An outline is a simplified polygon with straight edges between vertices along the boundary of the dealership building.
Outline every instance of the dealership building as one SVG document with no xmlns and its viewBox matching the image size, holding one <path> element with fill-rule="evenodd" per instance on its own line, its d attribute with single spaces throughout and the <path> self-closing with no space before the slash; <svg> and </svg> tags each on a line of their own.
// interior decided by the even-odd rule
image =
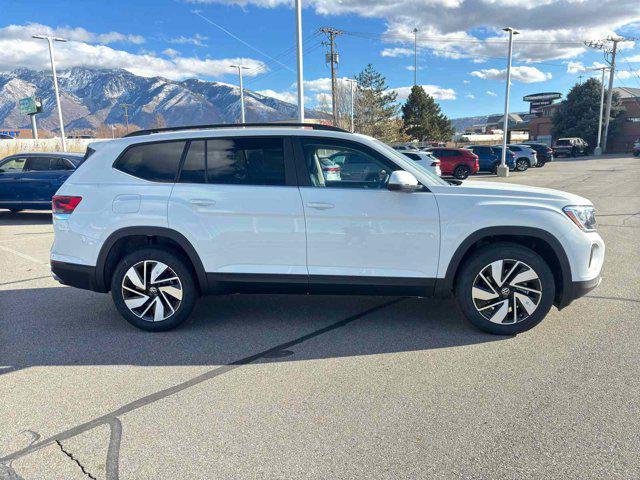
<svg viewBox="0 0 640 480">
<path fill-rule="evenodd" d="M 640 88 L 616 87 L 613 91 L 618 94 L 622 106 L 624 110 L 620 129 L 607 145 L 607 152 L 627 152 L 631 151 L 633 144 L 640 136 Z M 560 98 L 561 94 L 552 92 L 524 96 L 523 100 L 531 102 L 531 114 L 535 116 L 529 120 L 528 125 L 529 136 L 531 140 L 536 140 L 551 145 L 553 141 L 551 133 L 554 113 L 562 104 L 554 101 Z"/>
</svg>

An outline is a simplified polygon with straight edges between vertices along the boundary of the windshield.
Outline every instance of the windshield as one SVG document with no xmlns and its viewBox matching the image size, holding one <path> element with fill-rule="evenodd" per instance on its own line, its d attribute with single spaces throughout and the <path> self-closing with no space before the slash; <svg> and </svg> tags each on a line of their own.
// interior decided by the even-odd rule
<svg viewBox="0 0 640 480">
<path fill-rule="evenodd" d="M 385 143 L 381 141 L 371 137 L 368 138 L 374 142 L 390 157 L 394 160 L 398 160 L 407 161 L 407 157 L 398 151 L 389 146 Z M 429 179 L 433 183 L 431 184 L 449 186 L 450 184 L 437 175 L 433 173 L 424 166 L 417 162 L 412 163 L 413 166 L 420 169 Z"/>
</svg>

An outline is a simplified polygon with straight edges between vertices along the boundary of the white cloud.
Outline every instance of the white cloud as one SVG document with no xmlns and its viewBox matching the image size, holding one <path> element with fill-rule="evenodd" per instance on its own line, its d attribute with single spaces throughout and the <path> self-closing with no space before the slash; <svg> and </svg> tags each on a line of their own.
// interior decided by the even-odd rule
<svg viewBox="0 0 640 480">
<path fill-rule="evenodd" d="M 434 85 L 421 85 L 425 92 L 430 95 L 434 98 L 438 100 L 456 100 L 456 93 L 454 89 L 448 88 L 444 88 Z M 412 86 L 408 86 L 404 87 L 400 87 L 391 89 L 396 92 L 398 96 L 397 97 L 398 100 L 403 100 L 407 99 L 411 91 Z"/>
<path fill-rule="evenodd" d="M 495 92 L 488 90 L 486 92 L 487 95 L 492 97 L 496 97 L 498 95 Z"/>
<path fill-rule="evenodd" d="M 326 77 L 312 80 L 308 80 L 304 81 L 304 87 L 305 91 L 316 92 L 331 92 L 331 78 Z M 338 88 L 343 87 L 350 88 L 346 77 L 338 77 L 336 81 Z M 295 83 L 291 86 L 294 87 Z"/>
<path fill-rule="evenodd" d="M 466 96 L 465 97 L 469 99 L 474 99 L 476 98 L 475 95 L 468 93 L 464 95 Z"/>
<path fill-rule="evenodd" d="M 25 25 L 9 25 L 0 29 L 1 38 L 17 40 L 29 38 L 33 35 L 40 34 L 55 36 L 71 41 L 85 42 L 106 44 L 119 42 L 124 43 L 142 44 L 146 41 L 143 36 L 131 34 L 125 34 L 115 31 L 104 33 L 94 33 L 80 27 L 74 28 L 68 26 L 64 27 L 53 28 L 49 26 L 37 23 L 29 23 Z"/>
<path fill-rule="evenodd" d="M 270 97 L 272 97 L 290 103 L 297 104 L 297 93 L 289 91 L 276 91 L 269 89 L 259 90 L 258 89 L 257 93 Z"/>
<path fill-rule="evenodd" d="M 631 63 L 635 63 L 640 62 L 640 54 L 639 54 L 628 57 L 625 57 L 626 61 L 630 62 Z"/>
<path fill-rule="evenodd" d="M 166 48 L 162 53 L 170 57 L 174 57 L 179 55 L 179 53 L 177 50 L 170 48 Z"/>
<path fill-rule="evenodd" d="M 569 61 L 567 64 L 567 73 L 580 73 L 586 71 L 586 68 L 582 62 L 578 61 Z"/>
<path fill-rule="evenodd" d="M 250 68 L 244 72 L 249 78 L 269 69 L 262 61 L 250 58 L 203 59 L 198 57 L 183 57 L 175 55 L 170 58 L 161 58 L 150 53 L 138 54 L 113 48 L 109 46 L 91 44 L 78 38 L 97 38 L 97 35 L 82 29 L 71 29 L 66 26 L 67 34 L 58 29 L 51 29 L 45 26 L 31 24 L 24 26 L 11 25 L 0 29 L 0 72 L 6 72 L 22 67 L 41 70 L 50 68 L 48 49 L 45 41 L 30 38 L 32 34 L 38 31 L 63 36 L 71 40 L 65 43 L 56 44 L 56 58 L 59 70 L 76 66 L 85 66 L 101 68 L 123 68 L 135 74 L 148 77 L 160 76 L 175 80 L 179 80 L 192 77 L 209 77 L 218 78 L 231 73 L 230 64 L 242 64 Z M 68 32 L 75 32 L 72 36 Z"/>
<path fill-rule="evenodd" d="M 463 84 L 467 85 L 470 84 L 470 80 L 463 80 Z"/>
<path fill-rule="evenodd" d="M 169 42 L 175 44 L 188 44 L 196 46 L 203 47 L 208 46 L 203 42 L 209 39 L 207 37 L 196 33 L 193 37 L 189 37 L 181 36 L 174 38 L 170 39 Z"/>
<path fill-rule="evenodd" d="M 541 71 L 535 67 L 525 66 L 517 66 L 511 68 L 511 77 L 513 81 L 519 81 L 523 83 L 530 83 L 543 82 L 551 79 L 553 74 Z M 484 79 L 503 80 L 506 78 L 506 69 L 498 69 L 493 68 L 489 69 L 483 69 L 469 73 L 473 76 Z"/>
<path fill-rule="evenodd" d="M 400 47 L 393 48 L 386 48 L 381 51 L 380 54 L 383 57 L 393 57 L 391 58 L 411 56 L 415 53 L 412 49 Z"/>
</svg>

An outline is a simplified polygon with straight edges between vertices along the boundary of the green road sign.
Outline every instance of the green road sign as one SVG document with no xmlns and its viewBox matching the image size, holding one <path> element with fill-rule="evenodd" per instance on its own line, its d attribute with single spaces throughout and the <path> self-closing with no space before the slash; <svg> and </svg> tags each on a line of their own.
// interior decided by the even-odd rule
<svg viewBox="0 0 640 480">
<path fill-rule="evenodd" d="M 21 114 L 33 114 L 41 112 L 41 102 L 39 98 L 33 97 L 26 97 L 28 98 L 23 98 L 19 100 L 19 110 Z"/>
</svg>

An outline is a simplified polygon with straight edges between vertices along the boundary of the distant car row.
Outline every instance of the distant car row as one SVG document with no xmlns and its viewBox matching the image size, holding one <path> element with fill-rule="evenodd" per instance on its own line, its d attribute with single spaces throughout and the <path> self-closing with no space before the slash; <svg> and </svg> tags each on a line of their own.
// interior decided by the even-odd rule
<svg viewBox="0 0 640 480">
<path fill-rule="evenodd" d="M 502 162 L 502 146 L 471 145 L 463 148 L 433 147 L 425 147 L 421 149 L 410 149 L 405 145 L 393 147 L 406 156 L 417 161 L 421 161 L 427 164 L 431 162 L 430 166 L 434 171 L 439 170 L 441 175 L 451 176 L 462 181 L 475 173 L 482 172 L 496 173 L 498 165 Z M 528 142 L 521 144 L 508 144 L 505 161 L 510 171 L 525 171 L 531 167 L 541 167 L 553 160 L 553 150 L 544 144 L 533 142 Z"/>
</svg>

